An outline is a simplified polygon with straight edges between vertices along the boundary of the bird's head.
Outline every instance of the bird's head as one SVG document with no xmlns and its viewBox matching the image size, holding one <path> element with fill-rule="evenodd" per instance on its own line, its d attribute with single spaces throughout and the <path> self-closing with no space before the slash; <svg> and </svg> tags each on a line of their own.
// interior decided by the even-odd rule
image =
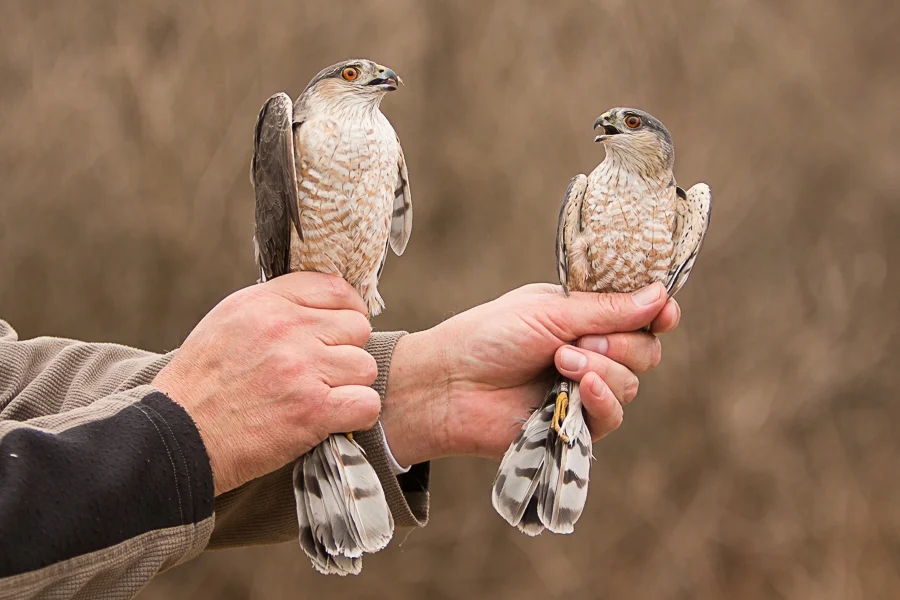
<svg viewBox="0 0 900 600">
<path fill-rule="evenodd" d="M 313 78 L 307 86 L 304 93 L 313 93 L 327 99 L 359 101 L 378 105 L 386 92 L 395 91 L 402 81 L 398 75 L 391 69 L 367 59 L 352 59 L 335 64 L 324 69 Z"/>
<path fill-rule="evenodd" d="M 613 108 L 601 115 L 594 123 L 594 130 L 602 129 L 602 133 L 595 138 L 595 142 L 603 143 L 609 155 L 623 163 L 651 175 L 655 175 L 659 171 L 671 170 L 674 165 L 674 148 L 670 134 L 664 125 L 650 114 L 640 110 L 631 108 Z"/>
</svg>

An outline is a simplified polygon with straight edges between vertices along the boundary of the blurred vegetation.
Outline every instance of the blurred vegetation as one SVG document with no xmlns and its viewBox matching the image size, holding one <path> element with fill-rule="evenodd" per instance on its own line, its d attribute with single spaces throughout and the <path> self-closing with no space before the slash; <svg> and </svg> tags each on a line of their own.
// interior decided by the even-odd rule
<svg viewBox="0 0 900 600">
<path fill-rule="evenodd" d="M 432 523 L 379 555 L 367 558 L 363 576 L 345 580 L 317 577 L 296 544 L 207 554 L 160 577 L 141 594 L 142 599 L 420 598 L 723 598 L 847 599 L 900 597 L 900 489 L 898 279 L 900 160 L 900 8 L 893 2 L 827 0 L 648 3 L 623 2 L 298 1 L 229 2 L 57 1 L 0 3 L 0 313 L 25 337 L 46 334 L 125 343 L 159 351 L 176 347 L 204 313 L 229 292 L 252 283 L 252 196 L 247 170 L 256 110 L 276 90 L 296 95 L 320 67 L 360 55 L 392 66 L 408 84 L 383 103 L 407 153 L 415 205 L 415 229 L 406 256 L 389 260 L 381 289 L 389 308 L 376 327 L 420 329 L 526 282 L 554 279 L 553 243 L 558 205 L 570 176 L 591 170 L 603 155 L 592 139 L 591 123 L 605 109 L 619 105 L 644 107 L 665 122 L 676 140 L 679 183 L 709 182 L 716 196 L 713 223 L 700 264 L 682 294 L 683 326 L 664 340 L 664 364 L 647 376 L 621 430 L 598 445 L 588 508 L 574 536 L 526 539 L 494 515 L 488 495 L 496 464 L 474 459 L 443 460 L 434 465 Z"/>
</svg>

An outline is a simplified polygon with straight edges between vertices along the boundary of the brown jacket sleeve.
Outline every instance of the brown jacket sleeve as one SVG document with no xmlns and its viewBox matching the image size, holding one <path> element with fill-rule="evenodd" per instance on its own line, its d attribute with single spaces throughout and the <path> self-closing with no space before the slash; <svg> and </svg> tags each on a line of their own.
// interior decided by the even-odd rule
<svg viewBox="0 0 900 600">
<path fill-rule="evenodd" d="M 54 338 L 19 341 L 14 331 L 0 320 L 0 540 L 0 598 L 130 598 L 155 574 L 201 553 L 213 529 L 213 481 L 209 461 L 199 433 L 185 410 L 146 383 L 170 358 L 112 344 L 91 344 Z"/>
<path fill-rule="evenodd" d="M 190 417 L 181 407 L 148 385 L 174 353 L 161 355 L 112 344 L 95 344 L 55 338 L 20 341 L 7 323 L 0 321 L 0 526 L 5 541 L 0 550 L 0 597 L 29 598 L 50 594 L 62 598 L 130 598 L 156 573 L 191 558 L 207 547 L 224 547 L 284 541 L 297 535 L 289 466 L 216 499 L 213 516 L 212 478 L 202 441 Z M 397 478 L 387 464 L 379 433 L 372 431 L 358 434 L 380 477 L 398 524 L 423 525 L 428 516 L 428 465 L 419 465 Z M 393 346 L 403 333 L 373 334 L 369 347 L 379 363 L 379 390 L 383 393 Z M 23 541 L 12 543 L 7 524 L 16 522 Z M 31 517 L 40 531 L 27 526 Z M 280 474 L 287 472 L 286 488 Z"/>
</svg>

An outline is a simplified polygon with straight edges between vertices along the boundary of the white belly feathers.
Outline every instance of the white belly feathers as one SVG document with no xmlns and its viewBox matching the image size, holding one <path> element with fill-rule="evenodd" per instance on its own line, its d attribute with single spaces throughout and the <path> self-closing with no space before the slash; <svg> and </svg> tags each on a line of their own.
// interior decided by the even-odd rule
<svg viewBox="0 0 900 600">
<path fill-rule="evenodd" d="M 341 276 L 354 286 L 373 309 L 382 303 L 377 292 L 377 274 L 387 246 L 395 189 L 398 184 L 399 145 L 395 132 L 385 117 L 378 111 L 362 113 L 351 119 L 345 113 L 338 118 L 321 118 L 304 123 L 295 134 L 301 224 L 304 240 L 292 239 L 291 269 L 319 271 Z"/>
</svg>

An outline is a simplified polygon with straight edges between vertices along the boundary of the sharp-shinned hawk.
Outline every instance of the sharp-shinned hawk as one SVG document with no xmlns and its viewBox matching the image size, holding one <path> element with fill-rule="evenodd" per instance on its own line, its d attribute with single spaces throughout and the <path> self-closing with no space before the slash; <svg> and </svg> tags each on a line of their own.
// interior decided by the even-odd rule
<svg viewBox="0 0 900 600">
<path fill-rule="evenodd" d="M 664 282 L 670 298 L 685 284 L 696 259 L 709 224 L 711 201 L 710 187 L 700 182 L 686 192 L 676 185 L 674 175 L 674 148 L 671 137 L 662 123 L 644 111 L 616 107 L 603 114 L 593 126 L 604 130 L 595 140 L 604 144 L 607 156 L 589 176 L 578 174 L 567 188 L 559 216 L 556 250 L 558 273 L 564 291 L 631 292 L 654 282 Z M 502 517 L 528 535 L 537 535 L 546 528 L 555 533 L 571 533 L 584 508 L 587 496 L 591 454 L 591 437 L 583 413 L 578 384 L 559 377 L 543 405 L 534 412 L 506 452 L 493 485 L 492 503 Z"/>
<path fill-rule="evenodd" d="M 373 317 L 385 307 L 376 287 L 390 246 L 398 256 L 405 250 L 412 227 L 411 198 L 407 168 L 397 135 L 379 107 L 386 92 L 396 90 L 400 79 L 392 70 L 368 60 L 356 59 L 329 66 L 313 78 L 295 102 L 282 92 L 271 97 L 260 111 L 255 130 L 251 175 L 256 197 L 256 230 L 254 241 L 261 282 L 292 271 L 316 271 L 344 277 L 361 295 Z M 379 479 L 352 435 L 333 435 L 298 460 L 293 473 L 301 546 L 321 573 L 354 574 L 361 570 L 361 554 L 381 550 L 392 538 L 394 524 Z"/>
</svg>

